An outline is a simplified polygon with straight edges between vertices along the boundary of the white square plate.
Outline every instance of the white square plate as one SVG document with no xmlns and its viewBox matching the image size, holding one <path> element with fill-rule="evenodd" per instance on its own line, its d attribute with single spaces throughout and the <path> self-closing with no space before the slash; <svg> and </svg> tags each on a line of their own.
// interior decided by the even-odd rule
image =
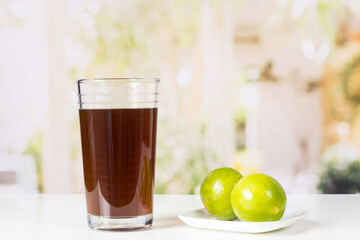
<svg viewBox="0 0 360 240">
<path fill-rule="evenodd" d="M 286 209 L 284 214 L 282 218 L 278 221 L 264 222 L 244 222 L 237 219 L 230 221 L 219 220 L 211 215 L 205 208 L 202 208 L 178 215 L 181 220 L 188 225 L 194 227 L 215 230 L 227 231 L 249 233 L 260 233 L 272 231 L 286 227 L 293 224 L 297 221 L 306 217 L 307 213 L 306 211 L 293 209 Z"/>
</svg>

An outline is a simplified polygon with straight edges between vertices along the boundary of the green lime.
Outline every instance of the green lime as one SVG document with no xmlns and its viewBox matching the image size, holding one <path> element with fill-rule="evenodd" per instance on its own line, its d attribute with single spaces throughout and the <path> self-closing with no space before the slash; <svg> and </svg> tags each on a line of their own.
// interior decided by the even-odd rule
<svg viewBox="0 0 360 240">
<path fill-rule="evenodd" d="M 207 175 L 204 179 L 201 185 L 200 192 L 201 199 L 206 209 L 215 217 L 221 220 L 232 220 L 236 218 L 236 215 L 235 215 L 231 205 L 231 199 L 230 199 L 233 188 L 236 184 L 242 177 L 240 173 L 234 169 L 230 168 L 220 168 L 214 170 Z"/>
<path fill-rule="evenodd" d="M 231 196 L 231 202 L 233 210 L 238 218 L 243 221 L 259 222 L 266 221 L 277 221 L 282 217 L 286 207 L 286 202 L 287 200 L 285 192 L 281 185 L 273 178 L 264 174 L 252 174 L 242 178 L 236 185 L 233 190 Z"/>
</svg>

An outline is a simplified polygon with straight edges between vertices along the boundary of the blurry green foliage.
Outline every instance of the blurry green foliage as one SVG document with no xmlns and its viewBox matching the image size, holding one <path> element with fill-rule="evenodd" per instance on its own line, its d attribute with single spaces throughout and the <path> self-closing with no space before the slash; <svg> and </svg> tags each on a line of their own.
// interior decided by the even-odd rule
<svg viewBox="0 0 360 240">
<path fill-rule="evenodd" d="M 38 179 L 38 190 L 39 192 L 43 192 L 43 187 L 42 168 L 42 153 L 43 139 L 43 135 L 42 131 L 38 130 L 31 136 L 26 149 L 21 153 L 23 154 L 32 156 L 35 160 Z"/>
<path fill-rule="evenodd" d="M 360 54 L 358 54 L 351 60 L 347 63 L 345 65 L 341 73 L 341 89 L 346 100 L 353 105 L 355 109 L 359 106 L 360 98 L 360 94 L 359 90 L 360 88 L 359 84 L 360 64 Z"/>
<path fill-rule="evenodd" d="M 236 145 L 236 151 L 240 151 L 245 149 L 245 131 L 246 123 L 247 109 L 243 102 L 241 102 L 241 95 L 245 85 L 251 83 L 250 79 L 247 78 L 245 70 L 238 70 L 234 72 L 232 80 L 232 102 L 233 104 L 232 108 L 234 112 L 235 137 Z"/>
<path fill-rule="evenodd" d="M 85 11 L 84 15 L 93 20 L 94 24 L 93 28 L 80 25 L 80 31 L 74 32 L 74 36 L 79 43 L 83 44 L 89 57 L 85 72 L 86 75 L 93 77 L 101 75 L 102 77 L 129 76 L 133 76 L 138 73 L 144 74 L 149 73 L 153 75 L 160 72 L 158 63 L 164 60 L 169 60 L 165 55 L 169 53 L 175 46 L 178 48 L 186 48 L 195 44 L 199 25 L 199 1 L 172 1 L 152 0 L 150 1 L 139 1 L 135 3 L 131 3 L 115 12 L 111 5 L 102 4 L 98 12 L 95 14 Z M 70 71 L 73 77 L 85 75 L 82 71 L 75 66 Z"/>
<path fill-rule="evenodd" d="M 318 185 L 318 189 L 321 193 L 332 194 L 343 194 L 356 193 L 360 192 L 360 161 L 355 161 L 348 163 L 338 163 L 334 161 L 330 161 L 325 167 L 323 171 L 320 176 L 320 181 Z"/>
<path fill-rule="evenodd" d="M 181 186 L 181 193 L 192 194 L 197 193 L 198 188 L 206 174 L 218 165 L 218 157 L 206 142 L 205 137 L 206 125 L 202 124 L 197 129 L 190 132 L 186 130 L 184 125 L 181 125 L 181 120 L 175 121 L 170 121 L 167 119 L 160 119 L 159 124 L 161 127 L 162 131 L 158 133 L 157 147 L 155 192 L 158 194 L 166 193 L 171 191 L 172 186 Z"/>
<path fill-rule="evenodd" d="M 74 133 L 78 133 L 76 134 L 72 134 L 71 136 L 72 138 L 68 140 L 71 142 L 70 155 L 72 161 L 76 161 L 79 159 L 81 159 L 81 153 L 79 150 L 79 145 L 81 145 L 80 136 L 80 132 L 79 117 L 77 114 L 74 119 L 71 123 L 71 132 Z"/>
</svg>

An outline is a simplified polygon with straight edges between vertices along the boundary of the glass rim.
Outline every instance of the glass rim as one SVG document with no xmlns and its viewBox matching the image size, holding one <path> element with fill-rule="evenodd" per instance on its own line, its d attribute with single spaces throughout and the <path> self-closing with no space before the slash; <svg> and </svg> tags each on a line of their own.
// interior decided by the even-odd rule
<svg viewBox="0 0 360 240">
<path fill-rule="evenodd" d="M 82 83 L 100 82 L 118 81 L 121 82 L 140 82 L 138 83 L 145 82 L 152 82 L 156 83 L 160 81 L 160 79 L 158 78 L 90 78 L 88 79 L 81 79 L 77 80 L 77 83 L 81 84 Z"/>
</svg>

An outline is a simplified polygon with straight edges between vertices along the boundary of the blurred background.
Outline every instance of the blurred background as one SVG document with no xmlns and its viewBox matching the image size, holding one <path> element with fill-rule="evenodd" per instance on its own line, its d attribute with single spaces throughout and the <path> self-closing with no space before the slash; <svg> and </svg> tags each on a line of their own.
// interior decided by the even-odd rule
<svg viewBox="0 0 360 240">
<path fill-rule="evenodd" d="M 156 171 L 156 193 L 198 193 L 202 178 L 214 168 L 226 166 L 234 167 L 244 174 L 263 172 L 275 177 L 289 193 L 355 193 L 360 191 L 360 118 L 359 114 L 360 88 L 360 0 L 337 1 L 333 0 L 230 0 L 226 1 L 206 0 L 149 0 L 145 1 L 101 0 L 0 0 L 0 192 L 84 193 L 77 99 L 76 80 L 82 78 L 109 77 L 161 77 Z"/>
</svg>

